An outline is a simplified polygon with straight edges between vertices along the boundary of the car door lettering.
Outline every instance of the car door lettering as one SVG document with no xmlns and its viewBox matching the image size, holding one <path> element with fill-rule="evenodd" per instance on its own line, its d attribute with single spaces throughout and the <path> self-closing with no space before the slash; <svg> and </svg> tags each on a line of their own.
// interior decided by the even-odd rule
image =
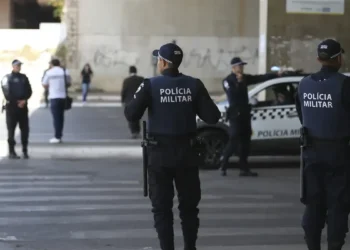
<svg viewBox="0 0 350 250">
<path fill-rule="evenodd" d="M 259 130 L 257 133 L 257 137 L 260 138 L 267 138 L 280 137 L 297 136 L 299 135 L 299 129 L 293 129 L 289 130 L 285 129 L 286 130 L 280 129 L 276 129 L 274 130 Z"/>
</svg>

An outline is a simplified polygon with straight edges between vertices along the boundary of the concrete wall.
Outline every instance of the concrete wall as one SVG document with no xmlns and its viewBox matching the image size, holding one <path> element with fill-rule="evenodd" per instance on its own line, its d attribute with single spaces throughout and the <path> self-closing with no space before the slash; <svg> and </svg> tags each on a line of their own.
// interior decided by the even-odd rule
<svg viewBox="0 0 350 250">
<path fill-rule="evenodd" d="M 345 15 L 321 15 L 315 14 L 311 15 L 301 14 L 286 14 L 286 1 L 278 0 L 269 0 L 268 17 L 268 21 L 267 62 L 268 68 L 274 65 L 284 65 L 291 66 L 295 68 L 302 68 L 309 72 L 319 69 L 319 64 L 316 59 L 317 57 L 317 46 L 320 41 L 326 38 L 333 38 L 340 41 L 346 51 L 350 51 L 350 34 L 348 31 L 350 28 L 350 0 L 345 1 Z M 345 65 L 342 70 L 350 73 L 350 58 L 346 57 Z"/>
<path fill-rule="evenodd" d="M 11 15 L 10 0 L 0 0 L 0 29 L 6 29 L 10 28 L 11 24 L 11 18 L 10 20 Z"/>
<path fill-rule="evenodd" d="M 178 45 L 184 50 L 184 60 L 181 68 L 181 72 L 201 78 L 210 91 L 222 91 L 220 80 L 231 71 L 229 63 L 232 57 L 239 56 L 248 62 L 246 72 L 256 73 L 258 66 L 258 33 L 259 1 L 255 0 L 135 0 L 69 0 L 67 11 L 67 30 L 69 34 L 78 34 L 78 40 L 71 39 L 68 47 L 77 51 L 74 56 L 70 55 L 70 66 L 77 74 L 86 62 L 90 63 L 95 73 L 93 85 L 108 91 L 119 91 L 123 78 L 127 76 L 129 65 L 137 65 L 140 74 L 148 77 L 153 76 L 153 71 L 151 51 L 165 43 L 176 40 Z M 70 26 L 76 25 L 75 31 L 71 31 Z M 74 17 L 78 18 L 77 24 L 73 22 Z M 78 7 L 78 13 L 73 10 Z"/>
</svg>

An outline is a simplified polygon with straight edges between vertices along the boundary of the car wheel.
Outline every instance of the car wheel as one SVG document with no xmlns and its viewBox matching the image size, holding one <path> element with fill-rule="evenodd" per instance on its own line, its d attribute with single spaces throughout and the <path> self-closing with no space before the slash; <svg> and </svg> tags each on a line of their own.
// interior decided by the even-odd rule
<svg viewBox="0 0 350 250">
<path fill-rule="evenodd" d="M 208 129 L 209 130 L 204 130 L 199 132 L 198 137 L 200 137 L 201 138 L 205 148 L 204 159 L 204 164 L 200 167 L 203 169 L 218 169 L 220 164 L 219 160 L 226 145 L 228 141 L 228 137 L 226 133 L 220 130 Z"/>
</svg>

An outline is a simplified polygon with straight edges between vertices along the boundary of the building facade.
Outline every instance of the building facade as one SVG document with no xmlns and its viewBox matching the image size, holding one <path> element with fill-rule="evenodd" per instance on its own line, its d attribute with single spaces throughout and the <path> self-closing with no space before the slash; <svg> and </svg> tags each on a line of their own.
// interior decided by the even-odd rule
<svg viewBox="0 0 350 250">
<path fill-rule="evenodd" d="M 93 86 L 108 91 L 120 91 L 122 81 L 128 74 L 128 66 L 135 65 L 138 69 L 140 74 L 148 78 L 155 74 L 155 70 L 151 55 L 152 50 L 158 48 L 165 43 L 174 41 L 184 50 L 184 58 L 181 68 L 181 72 L 201 78 L 210 91 L 222 91 L 221 79 L 230 72 L 230 60 L 237 55 L 248 62 L 247 72 L 256 73 L 258 65 L 258 44 L 259 28 L 258 24 L 259 0 L 223 0 L 217 1 L 207 0 L 84 0 L 67 0 L 64 20 L 67 26 L 67 63 L 77 78 L 84 63 L 90 63 L 95 74 Z"/>
</svg>

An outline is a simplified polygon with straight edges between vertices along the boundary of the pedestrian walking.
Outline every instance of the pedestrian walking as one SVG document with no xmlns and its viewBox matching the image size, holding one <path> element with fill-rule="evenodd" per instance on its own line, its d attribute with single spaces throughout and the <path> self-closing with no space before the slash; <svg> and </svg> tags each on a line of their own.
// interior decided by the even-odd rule
<svg viewBox="0 0 350 250">
<path fill-rule="evenodd" d="M 144 79 L 142 76 L 138 76 L 137 73 L 137 68 L 134 66 L 130 66 L 129 71 L 129 77 L 126 78 L 123 82 L 121 94 L 121 101 L 124 106 L 131 100 L 132 100 L 136 91 L 137 90 Z M 140 134 L 140 120 L 137 121 L 129 122 L 128 121 L 129 128 L 134 139 L 138 138 Z"/>
<path fill-rule="evenodd" d="M 54 137 L 48 142 L 53 143 L 60 143 L 62 142 L 64 123 L 64 116 L 67 94 L 67 89 L 71 84 L 71 78 L 68 71 L 60 66 L 60 60 L 56 59 L 51 60 L 52 68 L 47 71 L 43 79 L 42 83 L 45 88 L 49 90 L 49 94 L 50 106 L 53 119 L 54 131 L 55 129 Z"/>
<path fill-rule="evenodd" d="M 82 96 L 83 104 L 85 104 L 87 99 L 87 98 L 90 88 L 91 81 L 93 76 L 93 72 L 91 68 L 90 64 L 86 63 L 88 64 L 85 64 L 81 72 L 82 86 Z"/>
</svg>

